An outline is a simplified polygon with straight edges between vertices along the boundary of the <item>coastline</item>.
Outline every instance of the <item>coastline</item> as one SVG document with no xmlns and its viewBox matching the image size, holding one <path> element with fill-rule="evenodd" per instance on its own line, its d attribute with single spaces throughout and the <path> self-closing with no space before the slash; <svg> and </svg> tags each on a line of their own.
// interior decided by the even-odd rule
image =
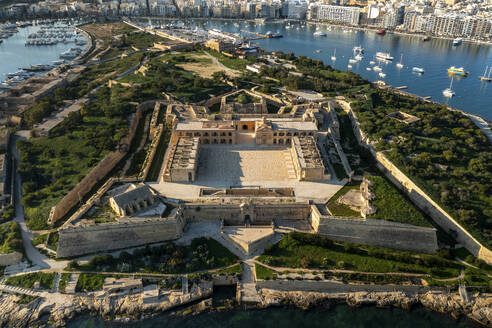
<svg viewBox="0 0 492 328">
<path fill-rule="evenodd" d="M 73 295 L 43 293 L 44 295 L 25 305 L 15 303 L 16 296 L 5 294 L 0 297 L 0 322 L 2 326 L 18 327 L 42 326 L 48 323 L 55 327 L 63 327 L 70 321 L 80 316 L 89 314 L 101 317 L 105 320 L 123 322 L 144 320 L 163 313 L 177 312 L 181 315 L 192 315 L 209 311 L 218 311 L 212 306 L 213 282 L 206 282 L 194 287 L 188 294 L 179 295 L 181 292 L 171 292 L 170 297 L 154 302 L 142 302 L 142 293 L 128 295 L 110 296 L 102 297 L 96 293 Z M 465 302 L 459 293 L 450 293 L 440 290 L 431 290 L 424 292 L 410 292 L 398 291 L 397 286 L 387 286 L 387 291 L 329 292 L 305 290 L 282 290 L 274 288 L 260 288 L 258 292 L 260 299 L 260 303 L 243 304 L 236 306 L 226 307 L 226 311 L 239 308 L 248 309 L 263 309 L 273 307 L 292 306 L 305 310 L 341 304 L 345 304 L 352 307 L 368 306 L 385 307 L 397 307 L 407 310 L 419 305 L 436 312 L 448 315 L 455 319 L 465 317 L 486 327 L 492 327 L 492 294 L 475 294 L 469 296 L 469 301 Z"/>
</svg>

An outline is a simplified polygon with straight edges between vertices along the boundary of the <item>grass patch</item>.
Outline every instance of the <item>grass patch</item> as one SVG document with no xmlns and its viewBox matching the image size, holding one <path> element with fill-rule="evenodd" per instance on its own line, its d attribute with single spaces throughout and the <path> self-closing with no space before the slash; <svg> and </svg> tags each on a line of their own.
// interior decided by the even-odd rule
<svg viewBox="0 0 492 328">
<path fill-rule="evenodd" d="M 19 224 L 16 222 L 8 222 L 0 225 L 0 253 L 3 254 L 11 253 L 15 251 L 23 253 L 24 251 L 23 243 Z"/>
<path fill-rule="evenodd" d="M 60 279 L 58 287 L 58 291 L 61 292 L 65 292 L 67 284 L 70 279 L 71 275 L 70 273 L 62 273 Z"/>
<path fill-rule="evenodd" d="M 14 276 L 8 278 L 4 283 L 8 285 L 26 288 L 32 288 L 36 282 L 40 282 L 40 289 L 52 289 L 54 286 L 54 284 L 56 273 L 34 272 L 35 273 L 30 273 L 22 275 Z"/>
<path fill-rule="evenodd" d="M 336 176 L 338 180 L 343 180 L 343 179 L 348 177 L 345 170 L 343 165 L 340 163 L 334 163 L 333 166 L 335 173 Z"/>
<path fill-rule="evenodd" d="M 451 258 L 446 258 L 438 254 L 433 255 L 402 251 L 378 247 L 339 242 L 334 242 L 320 236 L 295 232 L 287 235 L 277 244 L 266 249 L 264 254 L 259 257 L 259 261 L 272 266 L 297 268 L 326 269 L 345 269 L 363 272 L 374 272 L 378 273 L 395 272 L 402 272 L 428 274 L 436 278 L 449 278 L 456 277 L 460 274 L 460 270 L 463 266 Z"/>
<path fill-rule="evenodd" d="M 188 273 L 230 266 L 237 262 L 237 257 L 215 240 L 204 238 L 198 238 L 193 240 L 190 246 L 178 246 L 171 242 L 161 245 L 152 247 L 148 246 L 147 247 L 135 250 L 132 255 L 126 252 L 120 253 L 119 257 L 115 258 L 109 255 L 100 256 L 96 256 L 90 259 L 88 263 L 70 268 L 75 270 L 90 271 L 102 271 L 121 272 L 160 273 L 169 274 Z"/>
<path fill-rule="evenodd" d="M 104 281 L 104 275 L 98 274 L 81 273 L 79 277 L 76 286 L 76 292 L 90 292 L 100 290 L 102 289 Z"/>
<path fill-rule="evenodd" d="M 255 263 L 256 278 L 258 279 L 267 280 L 275 279 L 277 277 L 277 273 L 274 271 L 262 265 Z"/>
<path fill-rule="evenodd" d="M 171 134 L 169 130 L 166 127 L 165 130 L 162 134 L 158 144 L 157 149 L 149 170 L 146 181 L 156 181 L 159 179 L 159 175 L 167 148 Z"/>
<path fill-rule="evenodd" d="M 16 301 L 17 304 L 21 304 L 26 305 L 30 303 L 39 297 L 37 296 L 28 295 L 24 294 L 20 294 L 22 295 L 19 295 L 17 300 Z"/>
<path fill-rule="evenodd" d="M 370 216 L 370 218 L 399 222 L 412 225 L 429 227 L 433 227 L 405 196 L 383 177 L 379 176 L 367 176 L 368 179 L 373 182 L 373 185 L 368 188 L 376 195 L 370 202 L 376 207 L 376 213 Z"/>
<path fill-rule="evenodd" d="M 328 202 L 328 207 L 330 211 L 334 216 L 351 217 L 360 217 L 360 212 L 355 211 L 345 204 L 341 204 L 337 203 L 337 200 L 351 190 L 360 190 L 360 182 L 355 181 L 351 181 L 339 190 Z"/>
<path fill-rule="evenodd" d="M 242 265 L 239 263 L 235 265 L 224 269 L 218 270 L 216 273 L 220 275 L 236 275 L 234 274 L 241 275 L 242 273 Z"/>
</svg>

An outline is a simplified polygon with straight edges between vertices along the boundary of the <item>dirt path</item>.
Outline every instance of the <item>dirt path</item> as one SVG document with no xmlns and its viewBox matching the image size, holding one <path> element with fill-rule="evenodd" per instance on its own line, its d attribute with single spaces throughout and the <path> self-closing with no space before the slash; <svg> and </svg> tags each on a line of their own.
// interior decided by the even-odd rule
<svg viewBox="0 0 492 328">
<path fill-rule="evenodd" d="M 218 61 L 217 58 L 213 56 L 209 53 L 205 51 L 204 50 L 204 54 L 212 60 L 213 64 L 217 66 L 233 77 L 236 77 L 240 75 L 242 73 L 240 72 L 227 67 Z"/>
</svg>

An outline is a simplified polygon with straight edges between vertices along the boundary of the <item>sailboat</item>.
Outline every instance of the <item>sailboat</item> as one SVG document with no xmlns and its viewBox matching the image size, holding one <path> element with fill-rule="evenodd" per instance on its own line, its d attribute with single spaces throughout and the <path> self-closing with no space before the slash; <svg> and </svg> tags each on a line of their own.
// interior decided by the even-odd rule
<svg viewBox="0 0 492 328">
<path fill-rule="evenodd" d="M 336 48 L 335 48 L 333 56 L 331 56 L 331 60 L 334 61 L 336 61 L 337 57 L 336 59 Z"/>
<path fill-rule="evenodd" d="M 448 88 L 444 90 L 443 91 L 443 95 L 446 97 L 450 98 L 454 96 L 455 94 L 455 93 L 452 89 L 452 85 L 454 77 L 453 79 L 452 77 L 450 84 L 449 88 Z"/>
<path fill-rule="evenodd" d="M 490 67 L 486 66 L 485 70 L 483 75 L 478 78 L 482 81 L 489 82 L 491 82 L 492 80 L 492 78 L 490 77 L 492 70 L 492 66 Z M 488 73 L 487 75 L 487 71 L 488 69 Z"/>
<path fill-rule="evenodd" d="M 396 64 L 397 68 L 401 68 L 399 69 L 403 68 L 402 60 L 403 54 L 401 54 L 400 62 L 399 62 Z"/>
</svg>

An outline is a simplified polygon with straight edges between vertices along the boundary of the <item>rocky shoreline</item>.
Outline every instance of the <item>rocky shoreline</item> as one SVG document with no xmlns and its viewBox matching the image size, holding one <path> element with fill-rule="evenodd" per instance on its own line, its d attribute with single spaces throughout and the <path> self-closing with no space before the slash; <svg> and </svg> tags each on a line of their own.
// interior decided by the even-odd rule
<svg viewBox="0 0 492 328">
<path fill-rule="evenodd" d="M 181 307 L 175 314 L 182 315 L 196 314 L 205 311 L 213 311 L 211 299 L 213 289 L 209 286 L 205 288 L 197 288 L 188 294 L 180 295 L 176 293 L 152 303 L 142 303 L 142 294 L 137 294 L 114 297 L 98 297 L 94 294 L 84 296 L 80 295 L 53 295 L 45 297 L 41 296 L 26 305 L 16 303 L 18 296 L 10 294 L 1 294 L 0 299 L 0 327 L 63 327 L 77 316 L 85 314 L 99 315 L 108 320 L 124 321 L 141 320 Z M 407 310 L 416 305 L 421 305 L 434 311 L 450 315 L 454 318 L 466 317 L 486 327 L 492 327 L 492 294 L 478 294 L 470 295 L 468 302 L 464 303 L 459 293 L 448 293 L 440 291 L 431 291 L 424 293 L 411 293 L 398 291 L 388 292 L 360 292 L 334 293 L 295 291 L 285 291 L 264 288 L 259 290 L 260 304 L 243 304 L 241 307 L 251 309 L 284 306 L 293 306 L 306 310 L 318 307 L 328 307 L 338 304 L 345 304 L 356 307 L 360 306 L 399 307 Z"/>
</svg>

